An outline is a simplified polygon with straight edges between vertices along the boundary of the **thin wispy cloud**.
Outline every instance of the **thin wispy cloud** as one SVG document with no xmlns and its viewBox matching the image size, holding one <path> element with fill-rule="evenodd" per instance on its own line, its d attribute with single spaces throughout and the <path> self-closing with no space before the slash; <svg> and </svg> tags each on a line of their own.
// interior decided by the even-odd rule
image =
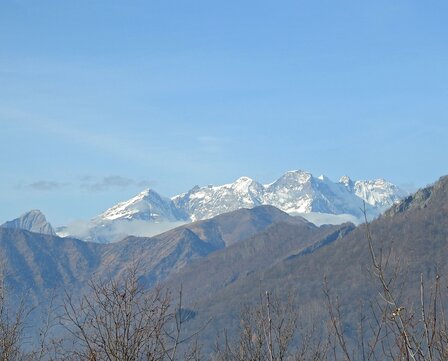
<svg viewBox="0 0 448 361">
<path fill-rule="evenodd" d="M 117 189 L 123 190 L 129 188 L 146 188 L 154 185 L 154 182 L 149 181 L 132 179 L 118 175 L 113 175 L 100 178 L 92 176 L 83 176 L 78 178 L 72 182 L 64 182 L 53 180 L 39 180 L 29 183 L 21 183 L 15 186 L 16 189 L 24 189 L 39 192 L 57 191 L 69 187 L 87 190 L 94 192 L 99 192 Z"/>
<path fill-rule="evenodd" d="M 69 183 L 65 183 L 54 181 L 40 180 L 27 184 L 21 184 L 17 185 L 18 190 L 19 189 L 29 189 L 37 191 L 53 191 L 58 190 L 64 187 L 69 185 Z"/>
<path fill-rule="evenodd" d="M 125 177 L 117 175 L 113 175 L 111 176 L 107 176 L 99 180 L 89 176 L 82 177 L 83 180 L 81 186 L 81 187 L 89 190 L 94 192 L 98 192 L 105 191 L 118 188 L 123 189 L 131 187 L 135 187 L 142 188 L 150 186 L 153 182 L 132 179 Z"/>
</svg>

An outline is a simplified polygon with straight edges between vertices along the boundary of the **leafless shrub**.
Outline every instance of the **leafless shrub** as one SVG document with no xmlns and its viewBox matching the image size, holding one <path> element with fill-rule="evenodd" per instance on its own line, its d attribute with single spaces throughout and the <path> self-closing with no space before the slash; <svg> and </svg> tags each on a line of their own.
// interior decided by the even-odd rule
<svg viewBox="0 0 448 361">
<path fill-rule="evenodd" d="M 115 361 L 157 361 L 168 360 L 172 361 L 178 358 L 178 346 L 192 339 L 192 335 L 183 338 L 182 329 L 183 323 L 187 321 L 182 314 L 182 293 L 180 292 L 179 302 L 173 311 L 169 293 L 159 288 L 148 290 L 138 282 L 137 267 L 129 269 L 122 280 L 90 281 L 90 293 L 78 299 L 67 292 L 64 308 L 63 324 L 75 341 L 72 353 L 76 359 L 98 361 L 106 360 Z M 185 355 L 185 359 L 194 359 L 199 351 L 195 348 Z"/>
<path fill-rule="evenodd" d="M 217 341 L 215 358 L 219 361 L 250 361 L 317 360 L 323 359 L 327 352 L 327 345 L 313 337 L 314 332 L 302 332 L 300 336 L 300 346 L 292 349 L 293 340 L 299 336 L 299 314 L 298 309 L 291 298 L 287 301 L 283 301 L 266 291 L 265 295 L 261 294 L 259 302 L 255 305 L 248 305 L 243 308 L 240 319 L 240 333 L 236 340 L 230 340 L 226 332 L 223 340 Z"/>
<path fill-rule="evenodd" d="M 326 297 L 330 323 L 329 331 L 332 336 L 333 358 L 352 361 L 359 360 L 430 360 L 448 360 L 448 332 L 444 309 L 446 302 L 446 294 L 442 292 L 440 284 L 440 276 L 437 271 L 428 294 L 423 275 L 413 284 L 403 286 L 399 281 L 400 260 L 391 261 L 391 252 L 385 253 L 382 248 L 375 243 L 369 222 L 365 219 L 365 231 L 371 263 L 371 273 L 374 282 L 371 286 L 378 289 L 377 298 L 370 301 L 367 312 L 362 311 L 359 320 L 357 348 L 353 346 L 353 341 L 348 339 L 343 326 L 344 317 L 341 312 L 341 307 L 338 297 L 331 294 L 329 285 L 325 282 L 324 293 Z M 406 300 L 403 296 L 404 290 L 415 297 Z"/>
<path fill-rule="evenodd" d="M 25 295 L 17 299 L 11 295 L 6 279 L 5 267 L 2 265 L 0 268 L 0 361 L 14 361 L 27 359 L 28 355 L 23 350 L 23 346 L 25 339 L 25 329 L 28 318 L 33 309 L 27 305 Z"/>
</svg>

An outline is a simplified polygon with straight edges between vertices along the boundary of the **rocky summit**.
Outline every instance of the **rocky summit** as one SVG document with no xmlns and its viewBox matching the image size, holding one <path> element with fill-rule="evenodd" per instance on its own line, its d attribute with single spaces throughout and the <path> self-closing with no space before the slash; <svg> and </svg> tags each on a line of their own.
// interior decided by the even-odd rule
<svg viewBox="0 0 448 361">
<path fill-rule="evenodd" d="M 32 210 L 23 214 L 19 217 L 13 220 L 4 223 L 0 227 L 6 228 L 21 229 L 37 233 L 52 235 L 56 234 L 51 225 L 46 219 L 45 215 L 39 210 Z"/>
</svg>

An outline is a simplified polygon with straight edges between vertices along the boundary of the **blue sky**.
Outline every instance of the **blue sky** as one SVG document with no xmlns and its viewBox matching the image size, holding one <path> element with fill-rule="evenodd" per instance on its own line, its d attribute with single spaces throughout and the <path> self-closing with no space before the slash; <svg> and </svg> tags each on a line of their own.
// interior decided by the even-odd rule
<svg viewBox="0 0 448 361">
<path fill-rule="evenodd" d="M 447 1 L 278 1 L 187 1 L 93 0 L 63 1 L 3 0 L 0 8 L 0 223 L 37 207 L 56 225 L 93 216 L 149 186 L 168 197 L 187 190 L 196 185 L 227 183 L 245 174 L 267 184 L 290 169 L 305 169 L 317 175 L 322 173 L 335 180 L 346 173 L 355 179 L 384 178 L 404 187 L 421 187 L 447 173 L 448 97 L 448 27 L 446 23 Z"/>
</svg>

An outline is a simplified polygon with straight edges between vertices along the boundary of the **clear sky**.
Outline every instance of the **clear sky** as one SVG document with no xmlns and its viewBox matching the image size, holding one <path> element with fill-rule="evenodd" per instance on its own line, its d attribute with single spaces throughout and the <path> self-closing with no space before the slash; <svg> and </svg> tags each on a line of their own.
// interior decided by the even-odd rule
<svg viewBox="0 0 448 361">
<path fill-rule="evenodd" d="M 149 186 L 165 196 L 172 196 L 198 185 L 226 183 L 244 175 L 268 184 L 289 169 L 305 169 L 316 175 L 324 174 L 336 181 L 344 173 L 355 179 L 385 178 L 404 187 L 421 187 L 447 173 L 448 99 L 448 1 L 384 0 L 273 1 L 95 0 L 1 0 L 0 8 L 0 224 L 30 209 L 40 208 L 54 225 L 59 225 L 81 218 L 87 219 Z"/>
</svg>

